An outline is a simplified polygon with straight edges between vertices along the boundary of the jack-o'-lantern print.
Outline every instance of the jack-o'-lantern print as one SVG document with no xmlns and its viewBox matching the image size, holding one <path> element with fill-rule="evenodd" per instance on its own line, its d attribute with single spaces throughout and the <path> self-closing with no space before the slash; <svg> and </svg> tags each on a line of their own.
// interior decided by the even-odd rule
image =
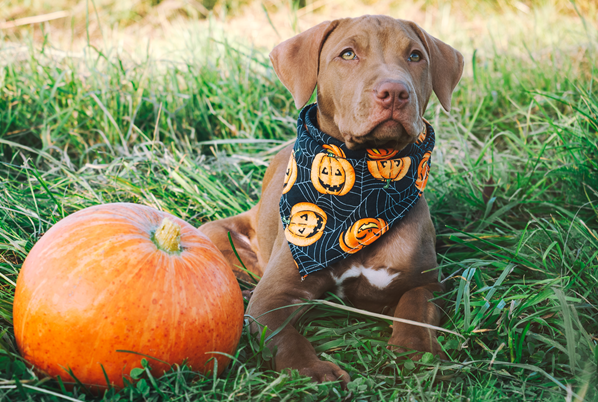
<svg viewBox="0 0 598 402">
<path fill-rule="evenodd" d="M 288 241 L 293 244 L 302 247 L 311 245 L 320 239 L 324 230 L 327 220 L 327 215 L 323 210 L 314 204 L 306 202 L 302 202 L 294 205 L 291 210 L 287 227 L 285 230 L 285 236 Z"/>
<path fill-rule="evenodd" d="M 369 161 L 367 163 L 368 170 L 374 178 L 388 182 L 401 180 L 407 173 L 411 165 L 411 157 L 405 157 L 403 158 L 389 160 Z"/>
<path fill-rule="evenodd" d="M 392 158 L 397 155 L 399 151 L 391 148 L 371 148 L 373 149 L 368 149 L 366 150 L 368 155 L 370 159 L 375 160 L 387 160 Z"/>
<path fill-rule="evenodd" d="M 423 119 L 424 123 L 425 123 L 424 126 L 423 131 L 419 134 L 417 139 L 416 142 L 417 145 L 421 145 L 425 140 L 427 136 L 427 124 L 429 124 L 426 119 Z"/>
<path fill-rule="evenodd" d="M 347 253 L 353 254 L 362 249 L 366 246 L 372 243 L 388 230 L 388 225 L 382 218 L 365 218 L 357 221 L 345 232 L 340 234 L 339 242 L 341 249 Z"/>
<path fill-rule="evenodd" d="M 431 152 L 427 151 L 423 156 L 418 167 L 417 179 L 415 183 L 416 188 L 422 192 L 423 192 L 426 186 L 429 176 L 430 165 L 429 160 L 431 156 Z"/>
<path fill-rule="evenodd" d="M 347 161 L 344 152 L 338 146 L 330 144 L 323 145 L 327 152 L 317 154 L 313 161 L 311 169 L 311 180 L 316 190 L 321 193 L 342 196 L 348 193 L 355 183 L 355 172 L 353 167 L 349 161 Z"/>
<path fill-rule="evenodd" d="M 294 150 L 290 157 L 285 175 L 284 184 L 282 194 L 286 194 L 290 190 L 294 184 L 297 178 L 297 174 L 298 170 L 297 163 L 294 154 Z"/>
</svg>

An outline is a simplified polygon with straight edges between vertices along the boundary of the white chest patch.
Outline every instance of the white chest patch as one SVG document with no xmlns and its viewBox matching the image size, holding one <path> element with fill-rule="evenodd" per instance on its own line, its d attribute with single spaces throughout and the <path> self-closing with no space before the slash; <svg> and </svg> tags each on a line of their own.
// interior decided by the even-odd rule
<svg viewBox="0 0 598 402">
<path fill-rule="evenodd" d="M 386 288 L 394 279 L 400 275 L 400 272 L 390 273 L 388 269 L 376 269 L 365 267 L 361 265 L 354 265 L 338 277 L 332 274 L 332 278 L 336 281 L 336 294 L 342 298 L 344 297 L 343 282 L 350 278 L 355 278 L 362 276 L 373 286 L 382 289 Z"/>
</svg>

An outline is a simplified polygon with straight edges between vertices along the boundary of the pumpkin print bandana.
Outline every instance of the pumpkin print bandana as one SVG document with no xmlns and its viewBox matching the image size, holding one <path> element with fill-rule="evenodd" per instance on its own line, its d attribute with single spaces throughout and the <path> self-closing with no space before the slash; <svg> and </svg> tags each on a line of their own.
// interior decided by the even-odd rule
<svg viewBox="0 0 598 402">
<path fill-rule="evenodd" d="M 302 109 L 297 124 L 298 135 L 287 168 L 280 205 L 280 212 L 287 241 L 302 278 L 320 270 L 359 251 L 376 240 L 402 219 L 421 197 L 427 182 L 430 166 L 430 157 L 436 141 L 433 127 L 424 119 L 426 129 L 419 136 L 416 142 L 399 151 L 388 149 L 349 150 L 344 143 L 322 132 L 314 125 L 316 121 L 317 105 L 313 104 Z"/>
</svg>

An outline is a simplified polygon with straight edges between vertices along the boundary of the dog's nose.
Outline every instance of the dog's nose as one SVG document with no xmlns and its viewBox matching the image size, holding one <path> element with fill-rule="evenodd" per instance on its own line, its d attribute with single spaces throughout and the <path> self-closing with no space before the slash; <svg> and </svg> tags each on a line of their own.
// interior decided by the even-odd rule
<svg viewBox="0 0 598 402">
<path fill-rule="evenodd" d="M 385 108 L 389 108 L 393 107 L 397 109 L 402 107 L 408 103 L 410 97 L 407 85 L 401 81 L 392 81 L 388 80 L 380 83 L 374 90 L 374 98 L 376 102 Z"/>
</svg>

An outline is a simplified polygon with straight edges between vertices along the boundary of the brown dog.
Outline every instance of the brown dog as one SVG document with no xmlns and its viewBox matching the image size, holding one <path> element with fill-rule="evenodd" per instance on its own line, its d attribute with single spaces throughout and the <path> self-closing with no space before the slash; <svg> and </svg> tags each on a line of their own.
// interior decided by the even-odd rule
<svg viewBox="0 0 598 402">
<path fill-rule="evenodd" d="M 463 58 L 458 51 L 426 33 L 415 23 L 383 16 L 365 16 L 354 19 L 342 19 L 322 23 L 278 45 L 270 55 L 276 74 L 292 94 L 297 108 L 308 102 L 317 83 L 317 123 L 322 131 L 345 143 L 349 149 L 376 147 L 400 149 L 415 142 L 423 127 L 422 117 L 433 90 L 446 111 L 450 109 L 451 95 L 462 74 Z M 229 232 L 244 264 L 261 278 L 250 301 L 248 312 L 271 332 L 277 330 L 298 307 L 281 307 L 319 298 L 327 291 L 334 291 L 358 308 L 375 312 L 392 311 L 395 317 L 438 325 L 440 320 L 439 307 L 430 301 L 434 292 L 443 291 L 436 272 L 435 233 L 426 201 L 423 196 L 406 216 L 377 241 L 355 254 L 301 280 L 285 237 L 279 213 L 279 203 L 292 145 L 275 155 L 265 175 L 260 203 L 249 211 L 234 217 L 202 225 L 201 229 L 220 248 L 239 278 L 248 279 L 248 275 L 237 267 L 239 263 L 229 243 Z M 295 329 L 292 320 L 270 342 L 269 347 L 276 346 L 275 365 L 276 370 L 295 369 L 317 381 L 341 379 L 345 385 L 350 376 L 335 364 L 319 360 L 312 345 Z M 434 331 L 422 327 L 394 322 L 389 345 L 399 351 L 414 350 L 443 355 Z"/>
</svg>

